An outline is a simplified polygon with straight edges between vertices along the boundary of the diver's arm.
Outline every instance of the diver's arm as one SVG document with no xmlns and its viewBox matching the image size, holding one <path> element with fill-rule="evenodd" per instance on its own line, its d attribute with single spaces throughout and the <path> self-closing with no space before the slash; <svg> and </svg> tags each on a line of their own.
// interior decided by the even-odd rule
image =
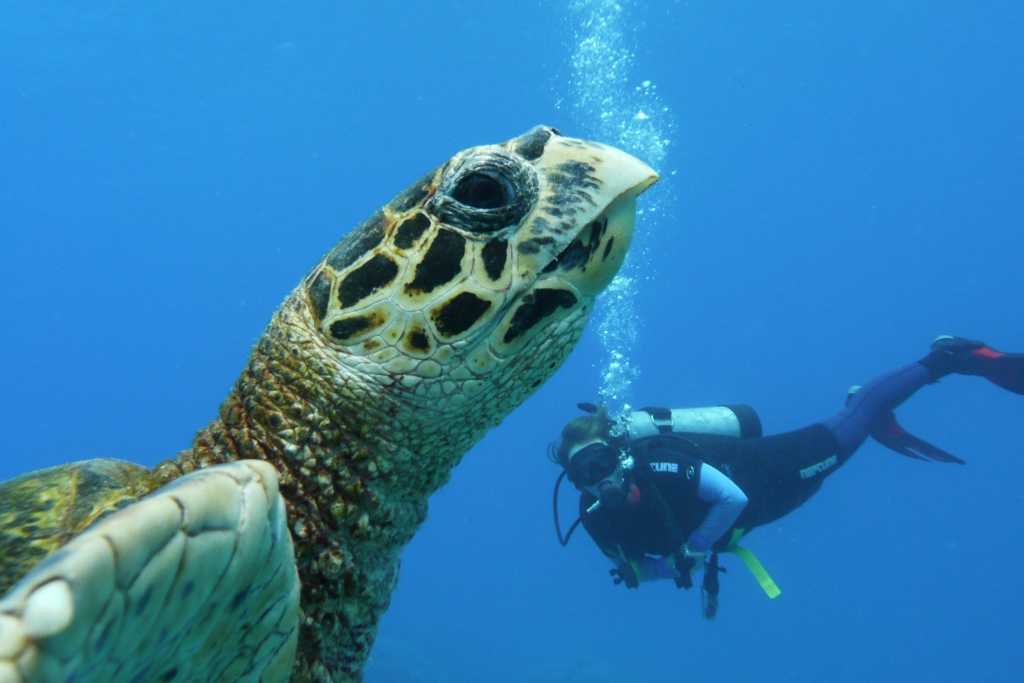
<svg viewBox="0 0 1024 683">
<path fill-rule="evenodd" d="M 641 571 L 640 581 L 644 582 L 665 579 L 675 578 L 676 574 L 673 561 L 671 557 L 657 557 L 645 556 L 639 564 Z"/>
<path fill-rule="evenodd" d="M 656 557 L 646 555 L 638 559 L 618 559 L 612 558 L 617 567 L 621 568 L 625 564 L 629 566 L 635 574 L 639 582 L 647 582 L 676 577 L 673 558 L 669 557 Z"/>
<path fill-rule="evenodd" d="M 679 572 L 676 567 L 676 559 L 671 556 L 644 556 L 643 558 L 630 564 L 638 576 L 639 582 L 647 582 L 665 579 L 675 579 L 679 577 Z M 690 570 L 702 566 L 705 555 L 704 551 L 688 551 L 684 554 L 693 560 Z"/>
<path fill-rule="evenodd" d="M 738 486 L 721 472 L 704 462 L 701 466 L 698 493 L 698 498 L 713 505 L 701 525 L 688 538 L 688 547 L 695 552 L 706 552 L 734 523 L 748 503 L 748 498 Z"/>
<path fill-rule="evenodd" d="M 638 582 L 647 582 L 676 577 L 673 557 L 665 557 L 645 555 L 638 557 L 630 557 L 605 549 L 604 553 L 616 567 L 620 574 L 625 571 L 631 571 Z"/>
</svg>

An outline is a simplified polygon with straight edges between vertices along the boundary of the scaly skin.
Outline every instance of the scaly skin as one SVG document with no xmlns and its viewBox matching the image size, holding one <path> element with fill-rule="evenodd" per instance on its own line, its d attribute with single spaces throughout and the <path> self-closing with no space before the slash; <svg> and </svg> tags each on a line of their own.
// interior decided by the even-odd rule
<svg viewBox="0 0 1024 683">
<path fill-rule="evenodd" d="M 286 500 L 303 590 L 299 648 L 293 681 L 358 681 L 379 623 L 397 579 L 401 550 L 427 516 L 427 498 L 447 481 L 455 464 L 500 416 L 488 415 L 470 402 L 461 414 L 432 415 L 431 405 L 408 406 L 408 397 L 376 390 L 381 402 L 369 405 L 358 397 L 368 389 L 363 378 L 348 372 L 344 366 L 323 362 L 329 356 L 304 325 L 304 316 L 293 298 L 285 304 L 257 345 L 247 367 L 220 412 L 220 418 L 197 435 L 192 449 L 156 468 L 157 477 L 169 479 L 194 469 L 236 459 L 257 458 L 273 463 L 281 474 L 281 491 Z M 561 364 L 581 332 L 587 315 L 584 310 L 541 346 L 530 364 L 545 368 Z M 500 378 L 487 402 L 494 406 L 520 402 L 527 391 L 510 375 Z M 467 430 L 453 432 L 450 424 L 465 424 Z M 321 378 L 333 375 L 336 380 L 325 384 Z"/>
<path fill-rule="evenodd" d="M 115 483 L 104 493 L 109 510 L 200 468 L 241 459 L 266 460 L 278 469 L 301 586 L 298 650 L 291 681 L 359 682 L 379 621 L 397 581 L 401 550 L 425 519 L 428 497 L 446 482 L 462 455 L 546 380 L 566 358 L 582 332 L 595 298 L 619 269 L 632 236 L 635 197 L 657 179 L 649 168 L 616 150 L 567 138 L 540 127 L 508 143 L 466 150 L 417 183 L 349 235 L 314 268 L 273 317 L 216 420 L 196 435 L 192 448 L 150 470 L 134 473 L 120 490 Z"/>
</svg>

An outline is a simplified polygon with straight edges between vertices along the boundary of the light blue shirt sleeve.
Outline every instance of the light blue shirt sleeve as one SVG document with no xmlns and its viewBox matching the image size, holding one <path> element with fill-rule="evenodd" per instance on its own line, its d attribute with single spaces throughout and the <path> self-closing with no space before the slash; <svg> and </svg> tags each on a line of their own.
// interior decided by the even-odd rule
<svg viewBox="0 0 1024 683">
<path fill-rule="evenodd" d="M 705 462 L 701 467 L 698 497 L 712 506 L 703 522 L 690 536 L 687 543 L 690 549 L 697 552 L 707 551 L 733 524 L 747 505 L 749 499 L 738 486 L 724 474 Z"/>
</svg>

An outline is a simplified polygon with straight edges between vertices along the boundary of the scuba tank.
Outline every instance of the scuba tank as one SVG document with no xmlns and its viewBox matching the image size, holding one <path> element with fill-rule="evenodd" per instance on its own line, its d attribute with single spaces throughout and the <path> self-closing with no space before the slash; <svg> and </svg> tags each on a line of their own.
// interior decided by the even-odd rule
<svg viewBox="0 0 1024 683">
<path fill-rule="evenodd" d="M 754 409 L 744 404 L 676 409 L 649 407 L 628 413 L 624 420 L 630 439 L 637 439 L 662 434 L 679 433 L 716 434 L 744 439 L 762 436 L 762 427 L 759 417 Z"/>
</svg>

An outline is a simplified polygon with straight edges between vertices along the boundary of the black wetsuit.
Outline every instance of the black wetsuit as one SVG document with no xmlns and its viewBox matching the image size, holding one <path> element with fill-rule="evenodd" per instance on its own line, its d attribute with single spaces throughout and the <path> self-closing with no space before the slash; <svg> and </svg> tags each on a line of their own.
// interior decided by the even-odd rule
<svg viewBox="0 0 1024 683">
<path fill-rule="evenodd" d="M 634 560 L 657 559 L 678 555 L 684 538 L 690 550 L 724 550 L 736 537 L 735 531 L 746 532 L 780 518 L 799 507 L 819 490 L 825 478 L 842 466 L 872 433 L 885 445 L 907 456 L 950 462 L 964 462 L 906 433 L 895 421 L 892 411 L 919 389 L 952 373 L 985 377 L 1002 388 L 1024 395 L 1024 354 L 1004 354 L 976 341 L 941 336 L 925 358 L 875 378 L 851 395 L 842 411 L 820 422 L 796 431 L 744 439 L 706 434 L 663 434 L 635 440 L 631 446 L 636 462 L 632 475 L 640 493 L 621 506 L 601 506 L 587 514 L 596 499 L 588 490 L 581 493 L 580 510 L 583 526 L 607 555 L 640 567 L 644 578 L 670 578 L 675 571 L 654 561 L 654 576 Z M 745 506 L 738 512 L 729 505 L 743 502 L 728 490 L 747 496 Z M 654 425 L 663 432 L 663 423 Z M 718 471 L 711 473 L 704 464 Z M 620 563 L 619 576 L 624 581 Z"/>
<path fill-rule="evenodd" d="M 636 559 L 646 555 L 671 555 L 677 537 L 687 538 L 707 514 L 710 505 L 698 498 L 699 476 L 685 479 L 692 466 L 697 474 L 703 461 L 731 479 L 748 498 L 748 503 L 730 528 L 716 539 L 707 539 L 713 549 L 722 550 L 729 545 L 737 528 L 744 533 L 778 519 L 798 508 L 819 490 L 825 478 L 845 463 L 881 422 L 889 417 L 894 409 L 922 387 L 947 373 L 930 369 L 932 356 L 879 376 L 857 391 L 842 411 L 818 423 L 791 432 L 745 439 L 709 434 L 667 434 L 636 440 L 631 448 L 637 452 L 638 461 L 677 461 L 677 472 L 636 470 L 640 499 L 637 504 L 586 512 L 596 499 L 584 490 L 581 495 L 580 509 L 583 526 L 607 555 Z M 679 532 L 674 534 L 663 510 L 651 504 L 650 486 L 656 486 L 675 519 Z"/>
<path fill-rule="evenodd" d="M 647 555 L 670 555 L 679 548 L 674 532 L 668 528 L 650 487 L 655 486 L 671 511 L 682 537 L 687 538 L 701 523 L 711 506 L 697 497 L 701 464 L 707 463 L 729 477 L 747 495 L 749 502 L 732 527 L 713 544 L 714 549 L 723 550 L 732 538 L 734 529 L 747 531 L 780 518 L 796 509 L 817 492 L 826 476 L 837 469 L 852 453 L 843 455 L 832 431 L 819 423 L 796 431 L 745 440 L 727 436 L 700 434 L 669 434 L 636 440 L 631 448 L 639 468 L 646 462 L 649 472 L 645 475 L 638 471 L 635 480 L 640 492 L 637 503 L 611 508 L 599 507 L 592 513 L 585 512 L 597 499 L 585 490 L 580 497 L 580 513 L 584 527 L 602 550 L 610 556 L 635 559 Z"/>
</svg>

